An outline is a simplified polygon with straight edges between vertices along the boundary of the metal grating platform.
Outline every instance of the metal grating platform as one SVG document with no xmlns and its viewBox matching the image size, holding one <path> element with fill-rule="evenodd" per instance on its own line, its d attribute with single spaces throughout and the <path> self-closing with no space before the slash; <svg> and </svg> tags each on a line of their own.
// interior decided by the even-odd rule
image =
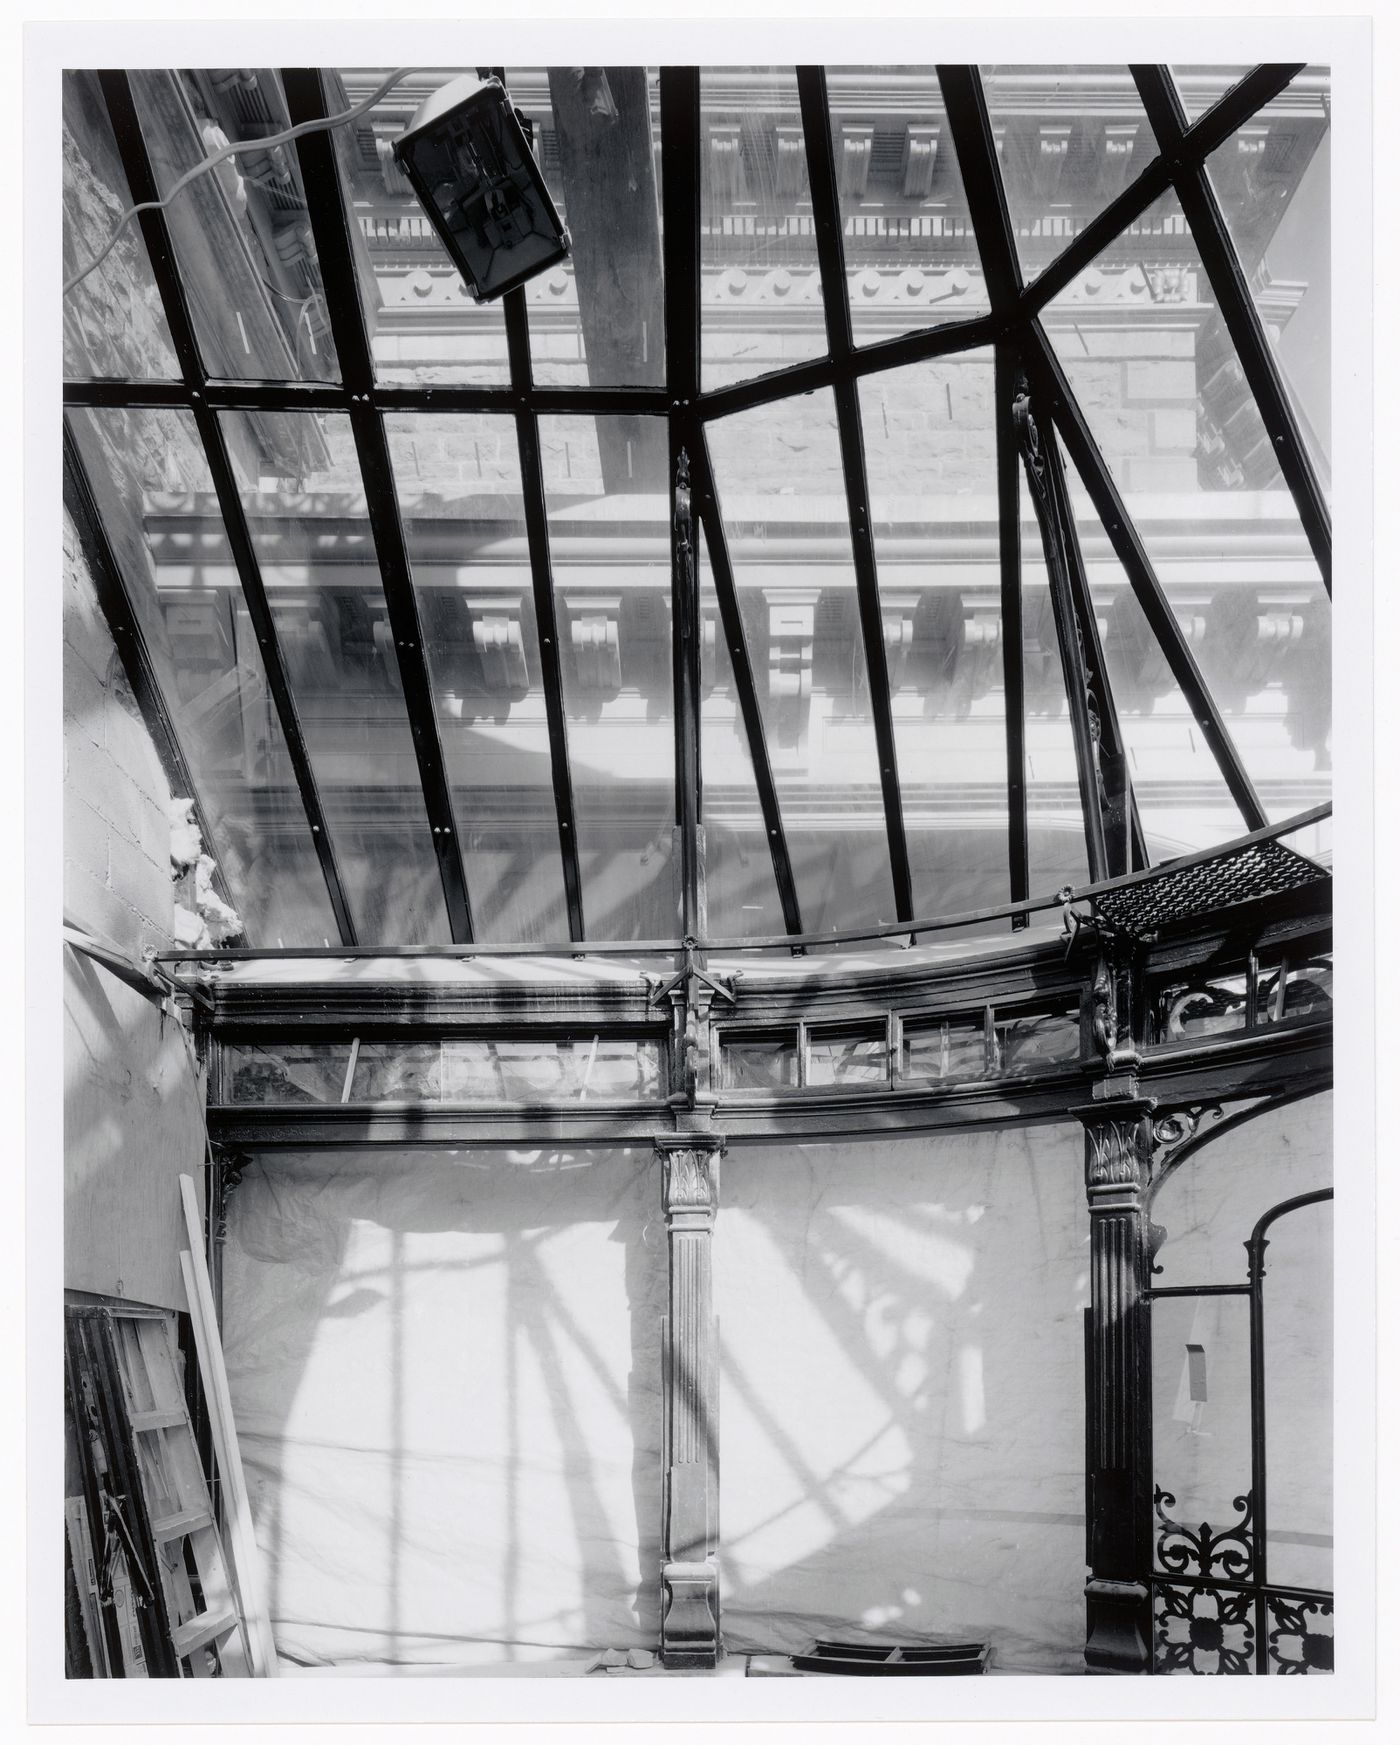
<svg viewBox="0 0 1400 1745">
<path fill-rule="evenodd" d="M 1199 917 L 1258 898 L 1328 880 L 1330 873 L 1274 839 L 1266 839 L 1222 855 L 1163 870 L 1159 875 L 1100 893 L 1093 898 L 1096 912 L 1120 931 L 1141 938 L 1172 922 Z"/>
</svg>

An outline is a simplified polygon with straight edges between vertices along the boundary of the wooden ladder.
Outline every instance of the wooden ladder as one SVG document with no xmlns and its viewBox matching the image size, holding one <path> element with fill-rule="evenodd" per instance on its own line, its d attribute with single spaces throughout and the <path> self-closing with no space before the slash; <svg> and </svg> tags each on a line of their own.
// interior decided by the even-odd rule
<svg viewBox="0 0 1400 1745">
<path fill-rule="evenodd" d="M 251 1676 L 249 1656 L 222 1541 L 172 1349 L 169 1323 L 165 1318 L 115 1316 L 114 1323 L 118 1361 L 137 1458 L 138 1471 L 156 1550 L 157 1564 L 182 1677 Z"/>
</svg>

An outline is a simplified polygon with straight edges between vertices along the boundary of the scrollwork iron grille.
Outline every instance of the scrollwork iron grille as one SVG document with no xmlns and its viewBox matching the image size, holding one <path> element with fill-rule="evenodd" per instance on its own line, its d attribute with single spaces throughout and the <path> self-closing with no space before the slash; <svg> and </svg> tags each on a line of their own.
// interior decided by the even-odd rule
<svg viewBox="0 0 1400 1745">
<path fill-rule="evenodd" d="M 1267 1562 L 1267 1466 L 1265 1398 L 1263 1286 L 1268 1229 L 1283 1215 L 1333 1198 L 1331 1188 L 1293 1197 L 1274 1206 L 1258 1220 L 1247 1242 L 1248 1280 L 1244 1285 L 1166 1286 L 1147 1291 L 1149 1305 L 1158 1298 L 1197 1298 L 1224 1293 L 1249 1297 L 1249 1344 L 1251 1487 L 1233 1498 L 1234 1520 L 1214 1525 L 1206 1520 L 1194 1527 L 1176 1518 L 1176 1496 L 1154 1484 L 1153 1560 L 1148 1582 L 1152 1607 L 1152 1672 L 1157 1674 L 1230 1675 L 1293 1675 L 1333 1671 L 1333 1594 L 1325 1591 L 1269 1582 Z"/>
</svg>

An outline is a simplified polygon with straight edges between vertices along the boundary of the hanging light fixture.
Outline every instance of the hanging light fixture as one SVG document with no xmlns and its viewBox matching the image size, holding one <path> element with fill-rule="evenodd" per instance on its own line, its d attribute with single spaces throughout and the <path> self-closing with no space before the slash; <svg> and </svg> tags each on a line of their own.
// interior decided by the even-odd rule
<svg viewBox="0 0 1400 1745">
<path fill-rule="evenodd" d="M 499 79 L 463 75 L 430 94 L 393 147 L 394 158 L 413 188 L 476 302 L 497 299 L 568 255 L 570 242 L 532 152 L 520 119 Z"/>
</svg>

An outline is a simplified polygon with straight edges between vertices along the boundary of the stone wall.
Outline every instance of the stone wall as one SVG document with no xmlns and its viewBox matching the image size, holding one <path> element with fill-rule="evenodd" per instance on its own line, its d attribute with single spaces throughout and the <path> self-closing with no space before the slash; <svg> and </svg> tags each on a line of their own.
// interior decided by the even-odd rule
<svg viewBox="0 0 1400 1745">
<path fill-rule="evenodd" d="M 179 1021 L 75 949 L 64 947 L 64 1086 L 65 1286 L 170 1308 L 185 1307 L 178 1258 L 183 1236 L 177 1180 L 182 1171 L 202 1177 L 202 1093 Z M 146 948 L 169 949 L 173 921 L 168 784 L 110 635 L 73 525 L 65 514 L 63 535 L 64 639 L 64 918 L 133 960 Z"/>
</svg>

